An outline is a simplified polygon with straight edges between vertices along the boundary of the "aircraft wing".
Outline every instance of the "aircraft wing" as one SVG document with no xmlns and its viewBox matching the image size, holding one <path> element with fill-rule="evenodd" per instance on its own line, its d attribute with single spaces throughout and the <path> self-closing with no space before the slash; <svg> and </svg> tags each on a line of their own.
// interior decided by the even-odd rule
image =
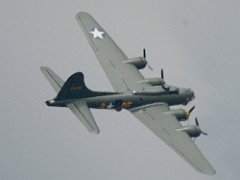
<svg viewBox="0 0 240 180">
<path fill-rule="evenodd" d="M 130 64 L 122 63 L 129 58 L 125 55 L 122 51 L 112 39 L 109 35 L 96 21 L 91 15 L 85 12 L 81 12 L 77 14 L 76 18 L 84 33 L 88 41 L 96 55 L 107 76 L 111 83 L 114 89 L 119 92 L 136 91 L 140 91 L 150 85 L 146 83 L 137 83 L 144 78 L 143 76 L 134 65 Z"/>
<path fill-rule="evenodd" d="M 101 132 L 100 131 L 87 105 L 86 102 L 82 101 L 78 101 L 80 102 L 76 102 L 69 104 L 67 104 L 67 106 L 77 117 L 84 125 L 89 131 L 90 132 L 97 134 Z"/>
<path fill-rule="evenodd" d="M 215 171 L 208 161 L 203 155 L 199 149 L 186 132 L 181 131 L 177 131 L 177 129 L 183 127 L 176 118 L 176 117 L 165 112 L 169 111 L 168 105 L 164 103 L 157 103 L 154 104 L 137 108 L 131 110 L 132 114 L 137 118 L 145 125 L 156 135 L 159 137 L 179 155 L 186 161 L 194 168 L 198 171 L 202 172 L 202 173 L 211 175 L 216 173 Z"/>
</svg>

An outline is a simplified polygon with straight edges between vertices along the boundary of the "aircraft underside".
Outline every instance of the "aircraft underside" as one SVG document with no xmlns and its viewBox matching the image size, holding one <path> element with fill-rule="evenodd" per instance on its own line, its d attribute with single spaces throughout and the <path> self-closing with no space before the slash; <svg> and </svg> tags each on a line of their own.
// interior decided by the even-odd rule
<svg viewBox="0 0 240 180">
<path fill-rule="evenodd" d="M 140 70 L 146 67 L 150 67 L 146 57 L 146 52 L 144 48 L 142 57 L 128 58 L 98 22 L 89 14 L 85 12 L 80 12 L 76 17 L 77 21 L 82 29 L 84 34 L 101 65 L 106 75 L 116 92 L 103 92 L 93 91 L 86 87 L 84 80 L 84 76 L 82 72 L 73 73 L 65 82 L 55 73 L 49 67 L 41 67 L 41 70 L 57 94 L 54 99 L 46 101 L 47 106 L 68 107 L 83 124 L 89 132 L 97 134 L 101 133 L 91 112 L 90 108 L 103 109 L 107 109 L 120 111 L 124 109 L 128 110 L 151 131 L 160 138 L 190 165 L 199 172 L 211 175 L 215 174 L 215 170 L 201 152 L 193 140 L 202 134 L 208 135 L 200 129 L 197 118 L 195 118 L 195 125 L 189 125 L 185 126 L 180 122 L 188 120 L 192 111 L 194 110 L 195 106 L 189 109 L 171 109 L 170 106 L 182 104 L 186 105 L 194 99 L 194 92 L 190 89 L 178 88 L 167 84 L 164 79 L 164 73 L 161 69 L 161 77 L 146 78 L 142 74 Z"/>
</svg>

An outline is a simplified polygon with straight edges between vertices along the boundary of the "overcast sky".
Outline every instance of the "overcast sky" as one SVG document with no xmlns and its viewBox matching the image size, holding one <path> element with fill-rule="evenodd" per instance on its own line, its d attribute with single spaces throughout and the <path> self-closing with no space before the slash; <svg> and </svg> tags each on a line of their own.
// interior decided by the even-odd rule
<svg viewBox="0 0 240 180">
<path fill-rule="evenodd" d="M 240 60 L 240 2 L 236 0 L 154 0 L 150 1 L 128 0 L 67 0 L 44 0 L 34 1 L 0 0 L 0 150 L 0 179 L 41 179 L 75 179 L 104 180 L 108 179 L 121 180 L 169 179 L 222 180 L 230 179 L 235 180 L 240 179 L 240 137 L 239 133 L 240 125 L 240 111 L 239 107 L 240 93 L 240 82 L 239 78 Z M 80 11 L 89 12 L 108 32 L 116 42 L 129 57 L 141 56 L 143 47 L 147 49 L 147 57 L 154 71 L 146 70 L 141 72 L 147 77 L 160 77 L 160 69 L 164 68 L 166 81 L 170 84 L 182 87 L 190 87 L 195 91 L 196 99 L 186 107 L 194 105 L 197 107 L 191 116 L 192 120 L 197 116 L 204 131 L 208 132 L 209 136 L 202 136 L 195 141 L 201 150 L 216 170 L 216 175 L 212 176 L 202 175 L 193 169 L 158 138 L 154 135 L 127 111 L 120 112 L 93 110 L 93 114 L 102 132 L 98 135 L 90 134 L 81 123 L 68 109 L 47 107 L 44 102 L 56 95 L 40 71 L 40 66 L 45 65 L 50 67 L 64 79 L 76 71 L 81 71 L 85 74 L 87 86 L 95 90 L 113 90 L 75 19 L 76 14 Z"/>
</svg>

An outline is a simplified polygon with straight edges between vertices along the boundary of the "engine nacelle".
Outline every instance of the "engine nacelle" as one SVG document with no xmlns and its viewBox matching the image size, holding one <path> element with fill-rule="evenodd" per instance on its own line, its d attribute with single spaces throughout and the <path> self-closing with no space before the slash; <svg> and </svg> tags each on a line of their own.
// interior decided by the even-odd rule
<svg viewBox="0 0 240 180">
<path fill-rule="evenodd" d="M 181 128 L 177 129 L 177 131 L 183 131 L 187 133 L 190 137 L 196 137 L 200 136 L 200 135 L 202 132 L 200 128 L 198 128 L 200 127 L 195 125 L 191 125 L 189 126 L 185 126 Z"/>
<path fill-rule="evenodd" d="M 149 84 L 153 86 L 161 86 L 165 84 L 164 80 L 160 78 L 148 78 L 138 81 L 140 83 L 145 83 Z"/>
<path fill-rule="evenodd" d="M 190 114 L 191 113 L 187 110 L 181 109 L 175 109 L 177 110 L 173 110 L 165 112 L 165 113 L 170 114 L 174 116 L 180 121 L 184 121 L 188 119 Z"/>
<path fill-rule="evenodd" d="M 142 57 L 135 57 L 137 58 L 133 58 L 123 61 L 123 63 L 130 64 L 134 65 L 137 69 L 143 69 L 147 64 L 146 58 Z"/>
</svg>

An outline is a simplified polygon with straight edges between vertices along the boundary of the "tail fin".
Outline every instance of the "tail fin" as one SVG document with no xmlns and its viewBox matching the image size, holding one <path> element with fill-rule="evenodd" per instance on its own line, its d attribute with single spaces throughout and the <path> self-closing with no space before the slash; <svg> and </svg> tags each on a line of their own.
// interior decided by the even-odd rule
<svg viewBox="0 0 240 180">
<path fill-rule="evenodd" d="M 83 101 L 74 102 L 67 104 L 63 103 L 58 104 L 56 100 L 63 100 L 77 98 L 87 97 L 91 96 L 96 95 L 97 92 L 92 91 L 87 88 L 84 82 L 84 78 L 83 73 L 79 72 L 74 74 L 68 78 L 68 79 L 64 84 L 64 81 L 55 73 L 49 68 L 47 67 L 41 67 L 41 71 L 42 71 L 44 75 L 52 86 L 54 90 L 58 93 L 57 98 L 52 100 L 46 101 L 47 106 L 54 106 L 63 107 L 67 106 L 78 118 L 86 127 L 90 132 L 97 134 L 100 132 L 98 127 L 95 121 L 87 104 Z"/>
<path fill-rule="evenodd" d="M 69 77 L 65 83 L 64 82 L 58 75 L 53 72 L 50 68 L 46 67 L 41 67 L 41 70 L 53 88 L 58 94 L 56 98 L 54 98 L 54 101 L 61 101 L 66 100 L 83 98 L 90 97 L 106 95 L 114 94 L 116 93 L 108 92 L 104 92 L 92 91 L 86 87 L 86 86 L 84 82 L 84 76 L 82 72 L 79 72 L 75 73 Z M 50 103 L 52 102 L 47 101 L 48 106 L 49 105 L 48 102 Z M 59 105 L 58 103 L 58 106 L 62 106 L 64 104 Z M 56 107 L 56 103 L 55 105 L 51 104 Z"/>
<path fill-rule="evenodd" d="M 82 72 L 77 72 L 70 76 L 64 84 L 60 91 L 59 92 L 56 98 L 56 100 L 64 100 L 80 98 L 90 97 L 95 95 L 96 93 L 92 91 L 87 88 L 84 82 L 84 76 Z"/>
</svg>

